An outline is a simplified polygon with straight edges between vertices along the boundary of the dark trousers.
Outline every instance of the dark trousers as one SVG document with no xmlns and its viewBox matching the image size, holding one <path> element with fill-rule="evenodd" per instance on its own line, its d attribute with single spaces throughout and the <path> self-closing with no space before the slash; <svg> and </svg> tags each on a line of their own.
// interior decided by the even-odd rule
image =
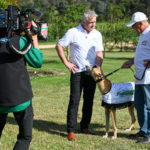
<svg viewBox="0 0 150 150">
<path fill-rule="evenodd" d="M 33 119 L 33 110 L 32 105 L 31 105 L 26 108 L 26 109 L 22 111 L 16 112 L 13 113 L 16 121 L 17 121 L 17 123 L 19 127 L 19 133 L 17 137 L 17 141 L 13 149 L 14 150 L 28 150 L 29 148 L 30 143 L 32 139 L 32 135 Z M 2 113 L 4 114 L 0 114 L 0 135 L 1 137 L 2 133 L 4 127 L 6 123 L 7 117 L 8 114 L 6 113 Z"/>
<path fill-rule="evenodd" d="M 81 129 L 89 128 L 88 127 L 88 126 L 91 120 L 92 112 L 93 102 L 96 85 L 96 84 L 92 77 L 85 72 L 83 72 L 79 73 L 71 74 L 70 83 L 70 99 L 68 107 L 67 116 L 67 132 L 74 132 L 77 124 L 77 116 L 80 99 L 82 90 L 83 90 L 83 103 L 82 114 L 82 118 L 80 124 Z"/>
</svg>

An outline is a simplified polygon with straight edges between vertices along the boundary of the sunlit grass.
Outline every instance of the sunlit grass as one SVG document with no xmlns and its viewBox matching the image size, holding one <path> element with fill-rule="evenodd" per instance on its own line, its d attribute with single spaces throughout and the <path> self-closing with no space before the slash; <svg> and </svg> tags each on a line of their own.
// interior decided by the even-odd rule
<svg viewBox="0 0 150 150">
<path fill-rule="evenodd" d="M 29 150 L 130 150 L 150 150 L 150 144 L 144 145 L 140 144 L 136 144 L 136 139 L 131 139 L 127 136 L 130 134 L 123 131 L 131 124 L 130 118 L 128 113 L 128 109 L 118 110 L 117 113 L 118 137 L 116 140 L 112 140 L 111 137 L 113 133 L 112 121 L 110 119 L 110 135 L 108 139 L 103 139 L 102 137 L 105 132 L 105 120 L 104 109 L 101 105 L 101 95 L 98 89 L 96 90 L 93 109 L 93 114 L 90 127 L 92 130 L 96 132 L 96 135 L 85 135 L 79 133 L 79 124 L 82 114 L 82 106 L 83 100 L 81 97 L 81 102 L 79 107 L 78 118 L 78 124 L 76 132 L 76 141 L 71 142 L 66 139 L 66 120 L 67 110 L 69 98 L 69 89 L 70 91 L 69 82 L 70 74 L 69 72 L 60 61 L 54 49 L 49 49 L 45 50 L 42 50 L 44 54 L 44 63 L 42 69 L 32 69 L 28 67 L 29 70 L 35 71 L 39 71 L 43 70 L 47 72 L 51 72 L 56 71 L 60 73 L 55 75 L 45 75 L 31 78 L 32 85 L 34 94 L 33 102 L 34 112 L 34 116 L 33 139 Z M 9 115 L 1 140 L 0 150 L 12 150 L 16 140 L 17 136 L 18 128 L 12 114 Z M 134 53 L 124 53 L 117 52 L 113 53 L 106 53 L 106 57 L 103 63 L 103 70 L 105 74 L 106 74 L 120 67 L 124 61 L 128 60 L 129 58 L 133 57 Z M 109 77 L 108 78 L 113 82 L 121 82 L 134 81 L 133 74 L 128 68 L 124 70 L 120 70 Z M 137 122 L 135 126 L 131 133 L 137 133 L 139 128 L 138 123 Z M 65 74 L 61 74 L 62 71 Z"/>
</svg>

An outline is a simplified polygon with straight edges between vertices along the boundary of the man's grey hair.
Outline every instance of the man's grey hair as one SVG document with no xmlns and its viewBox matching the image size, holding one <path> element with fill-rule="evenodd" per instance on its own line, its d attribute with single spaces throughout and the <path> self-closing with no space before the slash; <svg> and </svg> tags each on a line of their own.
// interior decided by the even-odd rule
<svg viewBox="0 0 150 150">
<path fill-rule="evenodd" d="M 86 9 L 83 15 L 82 21 L 84 21 L 88 20 L 89 17 L 92 18 L 99 16 L 93 11 L 89 9 L 87 11 Z"/>
</svg>

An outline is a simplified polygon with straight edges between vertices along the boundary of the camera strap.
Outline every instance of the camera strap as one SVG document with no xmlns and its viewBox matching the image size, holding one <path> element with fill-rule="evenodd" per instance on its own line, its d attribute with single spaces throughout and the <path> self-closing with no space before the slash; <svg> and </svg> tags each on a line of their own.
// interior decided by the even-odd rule
<svg viewBox="0 0 150 150">
<path fill-rule="evenodd" d="M 17 54 L 24 55 L 27 53 L 29 53 L 27 52 L 31 49 L 32 43 L 32 41 L 28 35 L 25 36 L 27 40 L 27 42 L 25 46 L 22 50 L 16 48 L 13 43 L 15 42 L 13 41 L 17 38 L 14 37 L 18 35 L 15 35 L 11 37 L 8 43 L 9 46 L 12 51 Z"/>
<path fill-rule="evenodd" d="M 13 29 L 10 25 L 10 27 L 8 27 L 7 31 L 8 29 L 8 40 L 9 38 L 8 44 L 9 48 L 15 53 L 21 55 L 25 55 L 27 52 L 28 54 L 28 52 L 31 48 L 32 44 L 32 40 L 29 36 L 27 32 L 29 31 L 25 31 L 25 36 L 27 40 L 27 42 L 24 48 L 20 50 L 21 49 L 17 49 L 14 45 L 15 42 L 13 41 L 16 39 L 15 36 L 19 36 L 18 35 L 14 33 Z"/>
</svg>

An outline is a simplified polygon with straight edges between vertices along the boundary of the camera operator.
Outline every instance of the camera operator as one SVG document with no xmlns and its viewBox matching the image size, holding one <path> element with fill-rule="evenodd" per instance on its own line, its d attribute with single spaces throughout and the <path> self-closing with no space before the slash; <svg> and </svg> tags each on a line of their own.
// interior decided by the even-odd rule
<svg viewBox="0 0 150 150">
<path fill-rule="evenodd" d="M 30 66 L 35 67 L 41 67 L 43 60 L 43 55 L 38 46 L 38 40 L 37 35 L 34 35 L 29 28 L 28 32 L 32 39 L 32 45 L 29 52 L 28 53 L 24 55 L 20 55 L 15 53 L 11 51 L 10 47 L 8 46 L 9 40 L 8 38 L 7 40 L 7 31 L 1 30 L 0 31 L 0 137 L 1 139 L 2 132 L 6 123 L 8 113 L 13 113 L 15 119 L 19 127 L 19 133 L 17 137 L 17 141 L 13 149 L 14 150 L 28 150 L 29 148 L 30 143 L 32 139 L 33 116 L 32 99 L 33 95 L 29 77 L 26 66 L 26 61 Z M 27 42 L 27 41 L 26 37 L 19 35 L 11 37 L 11 40 L 13 44 L 17 49 L 21 50 L 26 46 Z M 32 20 L 32 24 L 35 28 L 37 26 L 36 25 Z"/>
</svg>

